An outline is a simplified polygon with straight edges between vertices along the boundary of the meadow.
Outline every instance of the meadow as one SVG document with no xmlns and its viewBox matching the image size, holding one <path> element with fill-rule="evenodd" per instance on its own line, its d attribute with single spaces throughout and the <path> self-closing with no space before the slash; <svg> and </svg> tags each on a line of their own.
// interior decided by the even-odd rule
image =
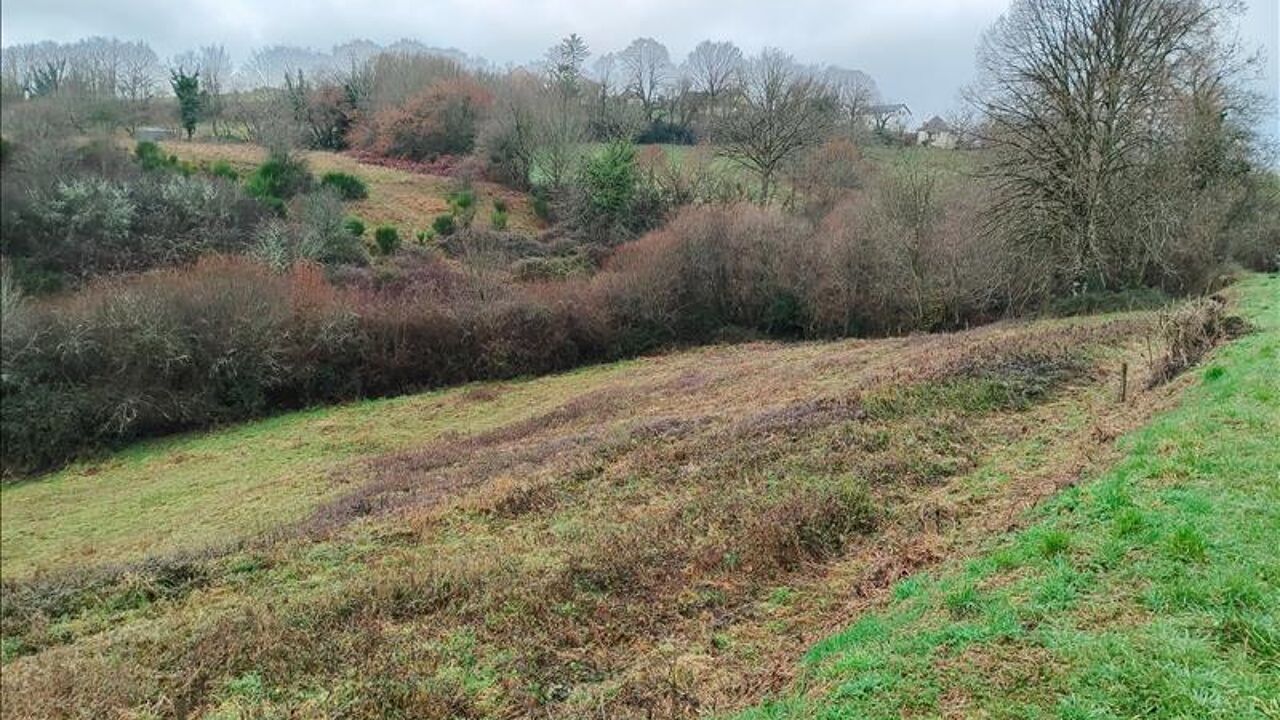
<svg viewBox="0 0 1280 720">
<path fill-rule="evenodd" d="M 414 232 L 430 229 L 436 217 L 449 211 L 449 196 L 460 184 L 451 178 L 363 162 L 347 154 L 322 150 L 309 150 L 300 153 L 317 177 L 331 171 L 350 173 L 363 180 L 369 187 L 368 197 L 349 203 L 349 211 L 370 226 L 391 225 L 400 229 L 402 235 L 412 239 Z M 199 141 L 167 141 L 160 144 L 164 152 L 197 165 L 224 161 L 243 176 L 247 176 L 268 157 L 268 151 L 261 146 L 247 143 Z M 533 213 L 527 195 L 484 180 L 470 182 L 480 208 L 476 214 L 475 228 L 491 227 L 491 208 L 495 199 L 506 201 L 508 208 L 508 228 L 514 231 L 533 233 L 545 225 Z"/>
<path fill-rule="evenodd" d="M 773 701 L 757 714 L 810 716 L 865 698 L 874 712 L 961 712 L 980 700 L 964 667 L 986 649 L 1058 634 L 1024 629 L 1058 607 L 1054 628 L 1103 611 L 1073 599 L 1171 565 L 1118 562 L 1154 550 L 1193 554 L 1192 568 L 1230 547 L 1251 554 L 1275 515 L 1259 513 L 1238 529 L 1247 541 L 1219 540 L 1206 504 L 1236 497 L 1208 489 L 1237 469 L 1265 485 L 1276 468 L 1261 439 L 1275 423 L 1274 389 L 1259 384 L 1274 365 L 1276 279 L 1254 278 L 1238 288 L 1238 309 L 1260 327 L 1201 372 L 1146 390 L 1165 315 L 1151 311 L 1003 323 L 958 333 L 874 340 L 714 346 L 535 379 L 483 384 L 283 416 L 202 435 L 165 439 L 3 488 L 4 668 L 5 718 L 108 715 L 205 716 L 483 717 L 528 714 L 682 717 L 734 711 L 801 685 L 795 700 Z M 1088 523 L 1119 522 L 1084 510 L 1095 490 L 1124 484 L 1134 506 L 1146 512 L 1145 475 L 1177 444 L 1183 416 L 1217 418 L 1214 398 L 1247 394 L 1232 431 L 1260 450 L 1221 467 L 1194 442 L 1159 463 L 1194 463 L 1198 491 L 1152 491 L 1175 525 L 1150 510 L 1118 546 Z M 1250 580 L 1232 566 L 1243 601 L 1240 632 L 1265 642 L 1274 610 L 1267 572 Z M 1105 610 L 1115 633 L 1143 633 L 1144 601 L 1193 602 L 1135 590 L 1107 595 Z M 1267 681 L 1249 668 L 1245 647 L 1230 668 L 1257 690 Z M 1114 443 L 1156 415 L 1154 430 Z M 1122 366 L 1127 368 L 1127 401 L 1117 402 Z M 1002 552 L 999 537 L 1031 524 Z M 1079 651 L 1105 653 L 1109 635 Z M 1026 665 L 1001 652 L 985 662 Z"/>
</svg>

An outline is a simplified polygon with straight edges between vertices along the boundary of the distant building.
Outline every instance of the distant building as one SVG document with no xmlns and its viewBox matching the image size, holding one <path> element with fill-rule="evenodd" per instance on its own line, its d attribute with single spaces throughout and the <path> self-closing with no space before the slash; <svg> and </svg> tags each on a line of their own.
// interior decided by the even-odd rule
<svg viewBox="0 0 1280 720">
<path fill-rule="evenodd" d="M 896 103 L 888 104 L 873 105 L 867 108 L 865 117 L 869 120 L 872 130 L 878 133 L 892 132 L 900 132 L 906 127 L 908 118 L 912 115 L 906 104 Z"/>
<path fill-rule="evenodd" d="M 917 133 L 917 144 L 942 149 L 954 149 L 959 143 L 959 133 L 941 118 L 938 116 L 934 116 L 920 127 Z"/>
</svg>

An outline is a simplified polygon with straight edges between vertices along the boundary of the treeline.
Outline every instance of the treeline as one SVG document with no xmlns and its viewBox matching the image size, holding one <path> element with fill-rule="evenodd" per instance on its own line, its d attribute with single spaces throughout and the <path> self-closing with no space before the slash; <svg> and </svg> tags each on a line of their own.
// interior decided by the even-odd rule
<svg viewBox="0 0 1280 720">
<path fill-rule="evenodd" d="M 363 41 L 348 43 L 325 55 L 288 47 L 266 48 L 237 68 L 222 45 L 210 45 L 161 62 L 147 45 L 97 37 L 70 44 L 44 43 L 6 47 L 0 83 L 9 111 L 7 120 L 17 134 L 134 130 L 147 123 L 194 131 L 198 125 L 213 136 L 253 141 L 267 146 L 359 151 L 425 163 L 445 162 L 436 169 L 453 170 L 459 158 L 476 155 L 466 170 L 521 188 L 564 185 L 587 143 L 626 140 L 642 143 L 730 142 L 751 170 L 772 148 L 744 145 L 727 120 L 741 118 L 738 127 L 757 125 L 759 111 L 779 101 L 809 120 L 796 135 L 806 142 L 827 125 L 865 136 L 884 124 L 872 118 L 880 95 L 873 78 L 858 70 L 804 65 L 773 48 L 750 58 L 730 41 L 703 41 L 678 63 L 661 42 L 640 37 L 621 50 L 595 55 L 580 36 L 570 35 L 530 64 L 504 71 L 460 53 L 404 41 L 385 48 Z M 792 154 L 789 148 L 778 149 L 784 159 Z"/>
</svg>

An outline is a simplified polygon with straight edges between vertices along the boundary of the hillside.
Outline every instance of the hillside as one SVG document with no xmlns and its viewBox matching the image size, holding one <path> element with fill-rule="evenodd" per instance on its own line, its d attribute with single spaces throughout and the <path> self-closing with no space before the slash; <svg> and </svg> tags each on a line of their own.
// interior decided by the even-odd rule
<svg viewBox="0 0 1280 720">
<path fill-rule="evenodd" d="M 431 228 L 434 217 L 449 211 L 448 195 L 454 188 L 455 181 L 446 177 L 415 172 L 363 162 L 349 155 L 327 151 L 312 150 L 302 152 L 312 172 L 318 176 L 328 172 L 346 172 L 360 177 L 369 186 L 369 198 L 349 203 L 350 211 L 372 227 L 386 223 L 398 227 L 404 236 L 411 238 L 415 232 Z M 260 146 L 242 143 L 168 141 L 160 144 L 164 151 L 183 160 L 199 164 L 225 161 L 244 177 L 267 158 L 267 151 Z M 509 206 L 509 228 L 514 231 L 535 232 L 541 225 L 532 210 L 527 196 L 490 182 L 476 181 L 472 183 L 479 203 L 475 221 L 476 227 L 489 227 L 493 199 L 502 198 Z"/>
<path fill-rule="evenodd" d="M 1233 290 L 1237 306 L 1260 330 L 1215 355 L 1211 368 L 1147 390 L 1152 355 L 1160 350 L 1157 314 L 1146 312 L 1007 323 L 951 334 L 821 343 L 721 345 L 542 378 L 487 384 L 289 415 L 209 433 L 142 444 L 106 459 L 0 489 L 0 570 L 4 577 L 3 688 L 5 717 L 111 716 L 298 717 L 683 716 L 736 711 L 771 697 L 760 716 L 1021 715 L 1019 708 L 1052 710 L 1065 693 L 1080 700 L 1067 711 L 1162 709 L 1179 668 L 1220 679 L 1221 708 L 1262 712 L 1274 679 L 1277 569 L 1261 543 L 1276 528 L 1275 386 L 1280 280 L 1253 278 Z M 1220 586 L 1239 617 L 1219 616 L 1238 644 L 1178 645 L 1223 599 L 1195 588 Z M 1132 656 L 1163 652 L 1169 668 L 1132 703 L 1113 703 L 1104 693 L 1140 679 Z M 1126 400 L 1118 401 L 1123 366 L 1128 368 Z M 1116 444 L 1159 412 L 1155 425 Z"/>
<path fill-rule="evenodd" d="M 1109 718 L 1280 718 L 1280 558 L 1275 551 L 1280 529 L 1280 296 L 1275 279 L 1247 287 L 1245 308 L 1259 331 L 1219 351 L 1179 405 L 1121 442 L 1122 457 L 1107 473 L 1064 492 L 1031 514 L 1033 524 L 970 561 L 950 563 L 943 572 L 918 574 L 894 584 L 889 604 L 810 648 L 797 688 L 741 718 L 870 718 L 915 716 Z"/>
</svg>

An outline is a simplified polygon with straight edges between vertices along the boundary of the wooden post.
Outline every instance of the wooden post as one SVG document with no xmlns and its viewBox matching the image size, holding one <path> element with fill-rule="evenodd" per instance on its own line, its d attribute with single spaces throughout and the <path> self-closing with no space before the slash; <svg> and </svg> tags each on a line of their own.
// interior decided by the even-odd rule
<svg viewBox="0 0 1280 720">
<path fill-rule="evenodd" d="M 1119 402 L 1123 404 L 1127 398 L 1127 385 L 1128 365 L 1127 361 L 1122 363 L 1121 374 L 1121 380 L 1119 394 Z"/>
</svg>

